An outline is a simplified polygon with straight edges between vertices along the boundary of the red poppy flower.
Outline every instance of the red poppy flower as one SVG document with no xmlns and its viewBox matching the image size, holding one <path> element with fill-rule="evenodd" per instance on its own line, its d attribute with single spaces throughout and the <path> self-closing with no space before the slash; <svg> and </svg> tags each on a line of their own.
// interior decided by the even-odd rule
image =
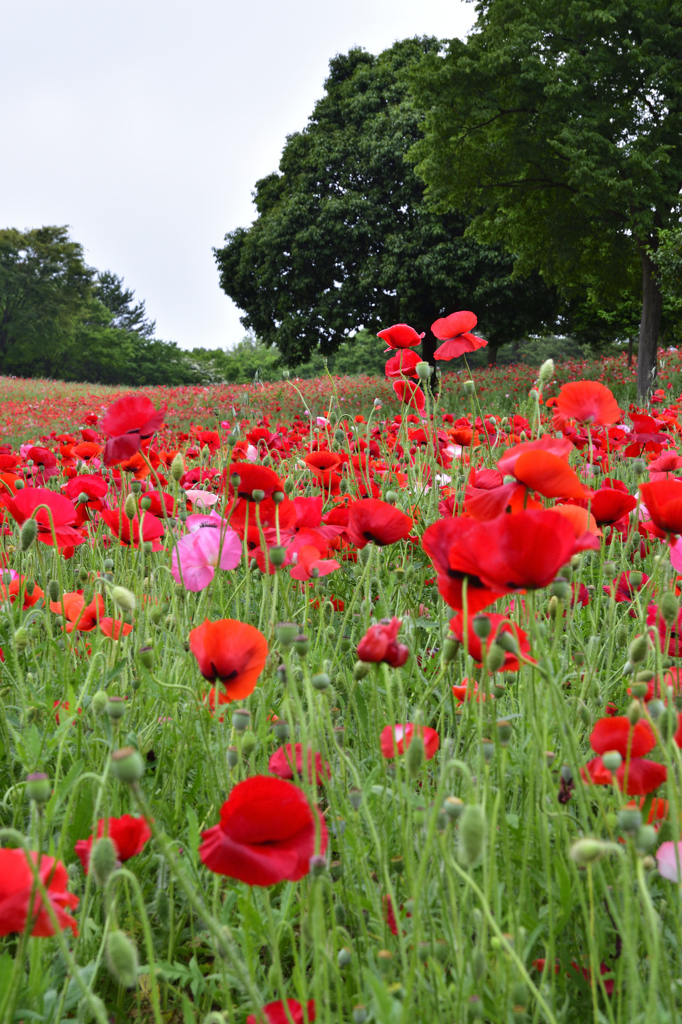
<svg viewBox="0 0 682 1024">
<path fill-rule="evenodd" d="M 550 452 L 535 449 L 521 453 L 516 460 L 513 471 L 514 476 L 527 487 L 549 498 L 582 498 L 590 493 L 582 484 L 575 472 L 564 459 Z"/>
<path fill-rule="evenodd" d="M 597 721 L 590 736 L 590 744 L 597 754 L 603 754 L 609 751 L 618 751 L 622 757 L 640 758 L 652 750 L 657 743 L 652 730 L 647 721 L 641 720 L 633 727 L 626 716 L 604 717 Z"/>
<path fill-rule="evenodd" d="M 678 614 L 677 618 L 669 628 L 660 612 L 657 605 L 651 603 L 647 610 L 647 625 L 656 626 L 658 630 L 660 649 L 672 657 L 678 657 L 682 655 L 682 609 Z M 667 652 L 666 649 L 666 639 L 667 641 Z"/>
<path fill-rule="evenodd" d="M 76 511 L 72 503 L 63 495 L 44 488 L 24 488 L 6 503 L 8 510 L 17 523 L 22 524 L 32 516 L 38 525 L 37 540 L 49 545 L 54 545 L 54 538 L 59 549 L 82 544 L 85 538 L 72 525 L 76 519 Z M 40 509 L 39 506 L 48 506 Z"/>
<path fill-rule="evenodd" d="M 9 587 L 5 584 L 0 584 L 0 601 L 5 601 L 9 599 L 10 603 L 14 604 L 21 590 L 22 584 L 24 584 L 23 595 L 23 610 L 33 606 L 45 595 L 40 586 L 34 585 L 32 592 L 29 594 L 25 586 L 27 578 L 23 576 L 16 578 L 10 582 Z"/>
<path fill-rule="evenodd" d="M 233 497 L 235 493 L 235 489 L 232 483 L 232 478 L 236 473 L 239 477 L 239 483 L 236 490 L 236 497 L 249 501 L 253 501 L 253 491 L 262 491 L 267 499 L 276 491 L 284 493 L 284 484 L 275 471 L 266 466 L 245 462 L 236 462 L 231 464 L 224 474 L 228 484 L 228 494 Z"/>
<path fill-rule="evenodd" d="M 167 517 L 174 517 L 176 513 L 176 503 L 172 495 L 156 490 L 151 490 L 144 493 L 141 497 L 142 500 L 148 499 L 149 507 L 144 510 L 145 514 L 151 513 L 157 518 L 162 520 Z"/>
<path fill-rule="evenodd" d="M 279 748 L 271 756 L 268 763 L 268 767 L 270 772 L 282 779 L 290 780 L 297 776 L 304 777 L 304 761 L 303 746 L 300 742 L 294 745 L 287 744 Z M 321 785 L 331 777 L 330 765 L 322 760 L 321 755 L 309 749 L 307 753 L 305 775 L 306 781 L 311 782 L 314 774 L 316 784 Z"/>
<path fill-rule="evenodd" d="M 611 785 L 613 780 L 613 773 L 604 767 L 601 755 L 587 762 L 586 766 L 581 769 L 581 776 L 584 782 L 588 784 L 591 783 L 597 785 Z"/>
<path fill-rule="evenodd" d="M 268 653 L 267 639 L 255 627 L 233 619 L 221 619 L 211 623 L 207 618 L 201 625 L 190 631 L 189 636 L 190 649 L 195 656 L 202 675 L 212 682 L 218 679 L 225 685 L 227 697 L 231 700 L 242 700 L 251 694 L 264 667 Z"/>
<path fill-rule="evenodd" d="M 515 468 L 517 460 L 528 452 L 547 452 L 567 462 L 569 456 L 574 446 L 568 438 L 557 438 L 549 434 L 544 434 L 540 439 L 533 441 L 520 443 L 507 450 L 498 461 L 497 466 L 502 475 L 515 475 Z"/>
<path fill-rule="evenodd" d="M 433 560 L 439 573 L 439 590 L 452 607 L 462 611 L 461 579 L 468 577 L 468 608 L 471 613 L 484 607 L 501 594 L 523 589 L 537 589 L 547 586 L 570 559 L 576 548 L 574 532 L 569 522 L 552 510 L 532 510 L 502 516 L 485 523 L 472 520 L 467 523 L 459 519 L 440 520 L 425 531 L 422 544 Z M 448 581 L 460 581 L 459 586 L 448 585 Z"/>
<path fill-rule="evenodd" d="M 106 833 L 115 846 L 118 860 L 123 863 L 132 857 L 140 853 L 151 836 L 151 831 L 145 818 L 126 814 L 118 818 L 100 819 L 97 828 L 97 838 L 101 838 Z M 86 875 L 88 874 L 90 857 L 94 837 L 90 836 L 87 840 L 78 840 L 75 844 L 75 852 L 80 860 Z"/>
<path fill-rule="evenodd" d="M 639 490 L 651 518 L 655 524 L 664 534 L 682 534 L 682 482 L 672 479 L 641 484 Z"/>
<path fill-rule="evenodd" d="M 76 525 L 80 526 L 89 519 L 87 510 L 96 511 L 102 511 L 104 507 L 101 499 L 107 494 L 108 486 L 105 480 L 99 476 L 85 474 L 72 477 L 64 487 L 64 494 L 71 502 L 76 503 Z"/>
<path fill-rule="evenodd" d="M 269 886 L 285 880 L 296 881 L 307 875 L 311 857 L 317 852 L 324 855 L 328 838 L 326 824 L 318 809 L 311 809 L 305 794 L 293 784 L 281 779 L 258 775 L 238 783 L 231 791 L 221 810 L 220 823 L 202 833 L 203 842 L 199 850 L 201 861 L 213 872 L 237 879 L 250 885 Z"/>
<path fill-rule="evenodd" d="M 315 1000 L 309 1000 L 306 1009 L 295 999 L 286 999 L 286 1008 L 284 1001 L 275 1001 L 264 1005 L 262 1011 L 266 1024 L 304 1024 L 313 1024 L 316 1018 Z M 246 1020 L 246 1024 L 259 1024 L 261 1018 L 249 1013 Z"/>
<path fill-rule="evenodd" d="M 637 502 L 635 497 L 628 492 L 623 492 L 619 489 L 615 489 L 611 487 L 604 487 L 593 493 L 589 501 L 590 510 L 599 525 L 610 525 L 621 519 L 636 507 Z"/>
<path fill-rule="evenodd" d="M 323 577 L 340 568 L 340 564 L 334 559 L 324 559 L 320 557 L 320 552 L 315 545 L 302 545 L 296 553 L 297 561 L 295 566 L 291 568 L 290 573 L 292 579 L 306 581 L 312 578 Z"/>
<path fill-rule="evenodd" d="M 126 636 L 132 631 L 133 626 L 120 620 L 115 620 L 109 616 L 101 619 L 99 625 L 101 633 L 107 637 L 116 640 L 120 639 L 121 635 Z"/>
<path fill-rule="evenodd" d="M 343 460 L 340 455 L 326 450 L 308 453 L 303 460 L 314 475 L 322 479 L 329 476 L 330 472 L 337 469 L 343 464 Z"/>
<path fill-rule="evenodd" d="M 609 426 L 617 422 L 621 416 L 621 411 L 615 398 L 609 388 L 599 382 L 591 381 L 574 381 L 563 385 L 556 399 L 556 409 L 555 420 L 562 423 L 569 419 L 574 419 L 583 424 Z"/>
<path fill-rule="evenodd" d="M 410 349 L 401 349 L 397 354 L 387 361 L 385 368 L 385 374 L 388 379 L 401 376 L 410 377 L 417 377 L 416 366 L 422 361 L 422 357 Z"/>
<path fill-rule="evenodd" d="M 424 744 L 426 761 L 432 759 L 439 747 L 439 735 L 437 731 L 431 728 L 411 723 L 384 726 L 380 736 L 381 753 L 384 758 L 389 759 L 402 755 L 409 746 L 415 733 L 421 736 Z"/>
<path fill-rule="evenodd" d="M 393 389 L 399 401 L 416 410 L 420 413 L 425 411 L 426 402 L 424 393 L 416 383 L 408 380 L 396 380 L 393 385 Z"/>
<path fill-rule="evenodd" d="M 424 333 L 419 334 L 411 327 L 406 324 L 396 324 L 379 332 L 377 336 L 383 340 L 389 345 L 389 349 L 400 349 L 412 347 L 418 345 L 424 337 Z"/>
<path fill-rule="evenodd" d="M 431 326 L 432 333 L 440 340 L 444 342 L 436 351 L 434 355 L 436 359 L 450 360 L 466 353 L 472 352 L 487 345 L 487 341 L 469 333 L 477 323 L 477 318 L 475 314 L 469 311 L 460 311 L 451 314 L 447 317 L 436 320 Z"/>
<path fill-rule="evenodd" d="M 360 661 L 371 663 L 385 662 L 395 669 L 405 664 L 409 656 L 409 649 L 405 645 L 397 643 L 396 639 L 402 623 L 396 616 L 370 627 L 358 644 L 357 649 L 357 656 Z"/>
<path fill-rule="evenodd" d="M 106 524 L 111 531 L 119 540 L 121 545 L 135 548 L 139 547 L 140 542 L 152 542 L 152 550 L 157 551 L 164 550 L 159 538 L 164 535 L 164 526 L 162 522 L 149 512 L 143 512 L 142 517 L 142 528 L 140 528 L 140 516 L 136 514 L 131 521 L 122 509 L 104 509 L 101 514 Z"/>
<path fill-rule="evenodd" d="M 347 532 L 349 538 L 356 547 L 363 548 L 371 541 L 380 546 L 393 544 L 407 537 L 413 525 L 413 519 L 386 502 L 373 498 L 356 500 L 350 505 Z"/>
<path fill-rule="evenodd" d="M 22 849 L 0 849 L 0 936 L 23 932 L 29 920 L 33 922 L 30 934 L 34 937 L 48 937 L 54 934 L 54 928 L 40 894 L 35 891 L 34 876 L 26 854 Z M 51 857 L 41 856 L 36 852 L 31 852 L 30 857 L 34 864 L 38 865 L 40 878 L 47 891 L 47 895 L 60 928 L 71 928 L 74 935 L 78 934 L 77 924 L 66 908 L 75 908 L 79 902 L 78 896 L 67 892 L 68 874 L 64 864 Z"/>
<path fill-rule="evenodd" d="M 486 641 L 486 651 L 490 648 L 501 632 L 509 633 L 516 638 L 520 651 L 526 658 L 530 654 L 530 643 L 526 633 L 514 623 L 510 622 L 508 617 L 498 613 L 487 613 L 485 617 L 489 620 L 491 627 L 490 633 Z M 483 649 L 482 642 L 473 629 L 473 618 L 470 614 L 467 635 L 468 652 L 479 666 L 483 663 Z M 450 619 L 450 628 L 459 642 L 464 644 L 464 621 L 462 613 Z M 520 667 L 517 657 L 509 652 L 505 652 L 505 660 L 500 670 L 507 671 L 518 671 Z"/>
<path fill-rule="evenodd" d="M 451 566 L 450 561 L 451 552 L 454 560 L 456 550 L 467 547 L 468 542 L 467 537 L 478 529 L 479 523 L 475 519 L 460 516 L 440 519 L 427 528 L 422 537 L 422 547 L 433 563 L 437 573 L 438 590 L 443 598 L 452 608 L 461 610 L 463 606 L 463 581 L 467 577 L 467 607 L 470 614 L 480 611 L 505 593 L 502 589 L 495 590 L 489 587 L 473 574 L 466 574 Z"/>
<path fill-rule="evenodd" d="M 140 450 L 143 440 L 147 440 L 163 425 L 166 407 L 157 410 L 148 398 L 137 395 L 128 395 L 119 399 L 111 405 L 100 424 L 103 431 L 109 438 L 104 449 L 104 462 L 108 466 L 130 459 Z"/>
<path fill-rule="evenodd" d="M 487 700 L 485 694 L 479 692 L 478 683 L 474 680 L 469 680 L 466 676 L 461 680 L 461 685 L 456 684 L 452 686 L 452 691 L 458 703 L 464 703 L 473 700 L 477 703 Z"/>
<path fill-rule="evenodd" d="M 50 450 L 42 447 L 31 447 L 26 454 L 27 459 L 32 460 L 35 466 L 38 471 L 37 476 L 43 483 L 48 479 L 58 474 L 59 470 L 56 457 Z"/>
<path fill-rule="evenodd" d="M 659 787 L 667 778 L 667 770 L 665 766 L 655 762 L 646 760 L 640 757 L 636 757 L 627 762 L 623 762 L 616 773 L 617 782 L 620 789 L 632 796 L 649 794 Z"/>
<path fill-rule="evenodd" d="M 50 610 L 58 614 L 64 614 L 67 620 L 66 629 L 69 633 L 75 629 L 79 631 L 92 631 L 102 619 L 105 612 L 104 600 L 101 594 L 95 595 L 92 601 L 86 606 L 82 591 L 63 594 L 62 601 L 50 601 Z"/>
</svg>

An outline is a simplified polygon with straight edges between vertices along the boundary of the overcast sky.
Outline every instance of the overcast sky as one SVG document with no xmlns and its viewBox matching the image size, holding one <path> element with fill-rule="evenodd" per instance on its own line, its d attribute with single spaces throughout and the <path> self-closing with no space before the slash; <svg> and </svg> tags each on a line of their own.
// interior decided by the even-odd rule
<svg viewBox="0 0 682 1024">
<path fill-rule="evenodd" d="M 121 274 L 157 322 L 157 336 L 186 346 L 231 347 L 245 334 L 236 308 L 220 289 L 211 250 L 229 230 L 250 224 L 255 215 L 250 196 L 256 180 L 277 168 L 286 135 L 302 128 L 322 91 L 330 57 L 357 44 L 374 53 L 412 35 L 464 36 L 475 20 L 473 5 L 457 0 L 146 0 L 0 0 L 2 148 L 0 163 L 0 227 L 28 228 L 49 224 L 70 224 L 72 237 L 84 245 L 89 264 Z"/>
</svg>

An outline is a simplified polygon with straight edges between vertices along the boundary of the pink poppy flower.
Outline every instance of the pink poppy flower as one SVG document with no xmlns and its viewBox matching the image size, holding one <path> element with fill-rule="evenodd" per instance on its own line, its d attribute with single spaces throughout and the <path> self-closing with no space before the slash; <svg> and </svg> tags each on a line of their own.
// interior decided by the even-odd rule
<svg viewBox="0 0 682 1024">
<path fill-rule="evenodd" d="M 226 570 L 235 569 L 241 560 L 242 548 L 239 536 L 230 528 L 223 530 L 212 528 L 206 528 L 190 533 L 180 539 L 173 550 L 171 571 L 176 582 L 183 584 L 188 591 L 196 592 L 206 588 L 213 578 L 217 567 Z"/>
</svg>

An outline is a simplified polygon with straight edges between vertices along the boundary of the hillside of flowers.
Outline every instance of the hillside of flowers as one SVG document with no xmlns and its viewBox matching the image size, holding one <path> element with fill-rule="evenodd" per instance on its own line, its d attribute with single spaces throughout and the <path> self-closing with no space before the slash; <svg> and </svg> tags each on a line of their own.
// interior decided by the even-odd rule
<svg viewBox="0 0 682 1024">
<path fill-rule="evenodd" d="M 180 1024 L 319 1024 L 674 1022 L 682 1015 L 682 609 L 682 380 L 675 356 L 668 356 L 647 407 L 633 404 L 633 372 L 623 360 L 468 371 L 466 355 L 484 346 L 472 313 L 458 311 L 432 325 L 452 372 L 437 380 L 415 351 L 421 336 L 402 323 L 379 333 L 387 351 L 386 377 L 132 391 L 3 379 L 0 454 L 0 1021 Z"/>
</svg>

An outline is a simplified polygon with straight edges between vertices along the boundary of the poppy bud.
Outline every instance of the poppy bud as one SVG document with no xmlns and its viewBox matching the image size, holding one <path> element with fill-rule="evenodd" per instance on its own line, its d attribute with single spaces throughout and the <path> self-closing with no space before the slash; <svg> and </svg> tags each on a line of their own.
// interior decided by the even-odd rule
<svg viewBox="0 0 682 1024">
<path fill-rule="evenodd" d="M 600 859 L 608 852 L 608 845 L 599 840 L 593 838 L 585 837 L 575 842 L 570 850 L 570 855 L 573 860 L 579 867 L 583 867 Z"/>
<path fill-rule="evenodd" d="M 233 712 L 232 719 L 232 724 L 237 732 L 244 732 L 249 727 L 251 716 L 249 710 L 245 708 L 238 708 Z"/>
<path fill-rule="evenodd" d="M 494 754 L 494 750 L 495 750 L 493 742 L 488 738 L 483 738 L 482 741 L 481 746 L 485 761 L 487 762 L 491 760 Z"/>
<path fill-rule="evenodd" d="M 408 774 L 411 778 L 415 778 L 419 773 L 425 757 L 425 750 L 422 735 L 414 734 L 407 749 L 406 756 L 406 763 Z"/>
<path fill-rule="evenodd" d="M 443 809 L 450 820 L 456 820 L 460 818 L 465 808 L 463 801 L 460 798 L 452 796 L 447 796 L 443 804 Z"/>
<path fill-rule="evenodd" d="M 485 953 L 480 949 L 475 949 L 472 954 L 471 961 L 472 972 L 476 981 L 481 981 L 485 975 L 487 968 Z"/>
<path fill-rule="evenodd" d="M 629 721 L 632 726 L 635 726 L 641 717 L 642 711 L 641 705 L 638 701 L 634 700 L 630 705 L 626 713 Z"/>
<path fill-rule="evenodd" d="M 519 646 L 517 638 L 515 634 L 509 631 L 503 630 L 497 635 L 496 642 L 505 652 L 517 655 L 519 654 Z"/>
<path fill-rule="evenodd" d="M 61 589 L 57 580 L 51 580 L 48 585 L 48 594 L 50 601 L 55 602 L 59 601 L 61 597 Z"/>
<path fill-rule="evenodd" d="M 244 733 L 241 743 L 241 748 L 243 756 L 247 758 L 249 757 L 257 745 L 258 740 L 254 732 L 249 731 Z"/>
<path fill-rule="evenodd" d="M 653 846 L 657 839 L 657 832 L 653 825 L 642 825 L 638 830 L 635 836 L 635 847 L 638 852 L 645 853 Z"/>
<path fill-rule="evenodd" d="M 466 395 L 472 395 L 475 390 L 475 385 L 473 380 L 469 379 L 463 382 L 463 389 Z"/>
<path fill-rule="evenodd" d="M 383 949 L 378 951 L 377 956 L 377 963 L 380 969 L 383 973 L 387 973 L 393 967 L 393 954 L 388 950 Z"/>
<path fill-rule="evenodd" d="M 679 604 L 675 594 L 671 591 L 666 591 L 662 596 L 660 601 L 659 610 L 667 626 L 671 627 L 678 617 L 679 611 Z"/>
<path fill-rule="evenodd" d="M 105 572 L 111 572 L 114 568 L 114 560 L 110 558 L 106 558 L 103 563 L 103 568 Z"/>
<path fill-rule="evenodd" d="M 443 640 L 442 657 L 444 662 L 449 663 L 455 659 L 460 648 L 460 643 L 454 635 L 450 634 Z"/>
<path fill-rule="evenodd" d="M 140 661 L 145 668 L 150 671 L 153 669 L 155 660 L 155 654 L 153 648 L 150 646 L 145 646 L 140 649 L 138 653 Z"/>
<path fill-rule="evenodd" d="M 311 681 L 313 688 L 319 691 L 323 692 L 327 690 L 331 683 L 331 679 L 327 673 L 321 672 L 312 676 Z"/>
<path fill-rule="evenodd" d="M 566 579 L 558 576 L 553 582 L 551 586 L 551 595 L 557 598 L 558 600 L 563 601 L 567 600 L 570 595 L 570 586 Z"/>
<path fill-rule="evenodd" d="M 602 757 L 602 763 L 607 770 L 616 773 L 621 766 L 623 759 L 619 751 L 615 750 L 611 750 L 606 752 Z"/>
<path fill-rule="evenodd" d="M 125 500 L 123 510 L 125 515 L 129 520 L 133 520 L 137 513 L 137 502 L 133 494 L 129 494 Z"/>
<path fill-rule="evenodd" d="M 114 695 L 108 697 L 106 711 L 111 721 L 116 722 L 122 718 L 126 710 L 126 703 L 123 697 Z"/>
<path fill-rule="evenodd" d="M 368 1011 L 365 1005 L 361 1004 L 357 1004 L 353 1009 L 353 1020 L 354 1024 L 365 1024 L 368 1017 Z"/>
<path fill-rule="evenodd" d="M 35 541 L 38 531 L 38 527 L 35 519 L 31 518 L 25 521 L 21 527 L 20 542 L 20 550 L 23 552 L 27 552 Z"/>
<path fill-rule="evenodd" d="M 268 550 L 268 558 L 270 563 L 277 568 L 282 566 L 286 558 L 286 549 L 281 546 L 276 546 Z"/>
<path fill-rule="evenodd" d="M 351 961 L 352 957 L 351 950 L 345 947 L 338 951 L 337 958 L 337 963 L 339 968 L 343 968 L 349 965 Z"/>
<path fill-rule="evenodd" d="M 108 936 L 106 949 L 108 966 L 113 976 L 117 982 L 127 988 L 133 988 L 137 983 L 138 959 L 136 947 L 123 931 L 117 929 L 111 931 Z"/>
<path fill-rule="evenodd" d="M 27 775 L 25 787 L 25 791 L 28 798 L 39 805 L 45 804 L 51 795 L 52 786 L 48 775 L 42 772 L 35 772 Z"/>
<path fill-rule="evenodd" d="M 134 594 L 126 588 L 121 586 L 114 586 L 111 591 L 111 597 L 115 605 L 123 612 L 133 612 L 136 607 L 136 599 Z"/>
<path fill-rule="evenodd" d="M 500 670 L 504 664 L 506 655 L 505 652 L 498 643 L 493 643 L 488 650 L 486 660 L 486 666 L 489 673 L 494 673 Z"/>
<path fill-rule="evenodd" d="M 628 661 L 635 666 L 646 661 L 649 649 L 648 641 L 646 636 L 638 636 L 630 644 L 628 650 Z"/>
<path fill-rule="evenodd" d="M 638 830 L 642 824 L 642 815 L 638 808 L 632 807 L 626 807 L 619 811 L 617 817 L 618 826 L 619 830 L 625 833 L 634 835 Z"/>
<path fill-rule="evenodd" d="M 89 866 L 98 885 L 103 888 L 111 874 L 116 868 L 118 864 L 118 856 L 116 848 L 111 838 L 106 835 L 94 841 L 90 857 Z"/>
<path fill-rule="evenodd" d="M 506 746 L 511 738 L 513 733 L 513 728 L 510 722 L 503 720 L 499 720 L 497 723 L 497 731 L 499 740 L 502 746 Z"/>
<path fill-rule="evenodd" d="M 91 702 L 91 707 L 94 714 L 98 716 L 103 714 L 107 707 L 109 697 L 105 690 L 97 690 L 93 696 Z"/>
<path fill-rule="evenodd" d="M 384 500 L 391 505 L 395 505 L 399 499 L 399 495 L 393 490 L 388 490 L 384 496 Z"/>
<path fill-rule="evenodd" d="M 236 766 L 239 760 L 239 752 L 237 746 L 229 746 L 227 750 L 226 758 L 228 766 L 231 768 Z"/>
<path fill-rule="evenodd" d="M 184 460 L 181 453 L 177 452 L 172 461 L 170 467 L 170 475 L 175 482 L 179 482 L 185 471 Z"/>
<path fill-rule="evenodd" d="M 111 756 L 111 771 L 113 776 L 119 780 L 129 784 L 135 783 L 139 781 L 144 773 L 144 762 L 139 752 L 135 749 L 131 747 L 125 747 L 114 751 Z"/>
<path fill-rule="evenodd" d="M 288 723 L 282 719 L 273 724 L 273 731 L 276 737 L 281 740 L 286 740 L 290 734 L 290 728 Z"/>
<path fill-rule="evenodd" d="M 237 491 L 241 482 L 241 477 L 237 472 L 233 472 L 230 477 L 230 482 L 234 490 Z"/>
<path fill-rule="evenodd" d="M 472 628 L 474 633 L 479 639 L 485 641 L 489 636 L 492 629 L 492 625 L 488 616 L 484 614 L 478 613 L 473 617 Z"/>
<path fill-rule="evenodd" d="M 631 463 L 634 473 L 637 475 L 643 475 L 647 470 L 647 465 L 645 461 L 641 459 L 636 459 Z"/>
<path fill-rule="evenodd" d="M 315 876 L 319 876 L 325 873 L 327 869 L 327 861 L 324 855 L 318 854 L 314 854 L 310 859 L 309 865 L 311 873 Z"/>
<path fill-rule="evenodd" d="M 353 671 L 354 678 L 359 681 L 367 676 L 371 669 L 371 664 L 358 660 L 355 664 Z"/>
<path fill-rule="evenodd" d="M 13 645 L 15 650 L 20 653 L 26 650 L 30 645 L 30 637 L 27 629 L 23 627 L 16 628 L 13 638 Z"/>
<path fill-rule="evenodd" d="M 665 706 L 662 700 L 657 698 L 649 701 L 647 709 L 652 720 L 657 720 L 665 711 Z"/>
<path fill-rule="evenodd" d="M 603 564 L 602 570 L 605 575 L 610 577 L 614 575 L 617 567 L 614 561 L 606 560 Z"/>
<path fill-rule="evenodd" d="M 305 657 L 308 653 L 310 649 L 310 640 L 308 636 L 304 634 L 298 634 L 293 641 L 294 648 L 300 657 Z"/>
<path fill-rule="evenodd" d="M 470 867 L 474 866 L 481 856 L 484 849 L 486 833 L 486 822 L 482 807 L 471 804 L 466 806 L 462 815 L 459 827 L 459 854 L 460 860 L 465 866 Z"/>
</svg>

